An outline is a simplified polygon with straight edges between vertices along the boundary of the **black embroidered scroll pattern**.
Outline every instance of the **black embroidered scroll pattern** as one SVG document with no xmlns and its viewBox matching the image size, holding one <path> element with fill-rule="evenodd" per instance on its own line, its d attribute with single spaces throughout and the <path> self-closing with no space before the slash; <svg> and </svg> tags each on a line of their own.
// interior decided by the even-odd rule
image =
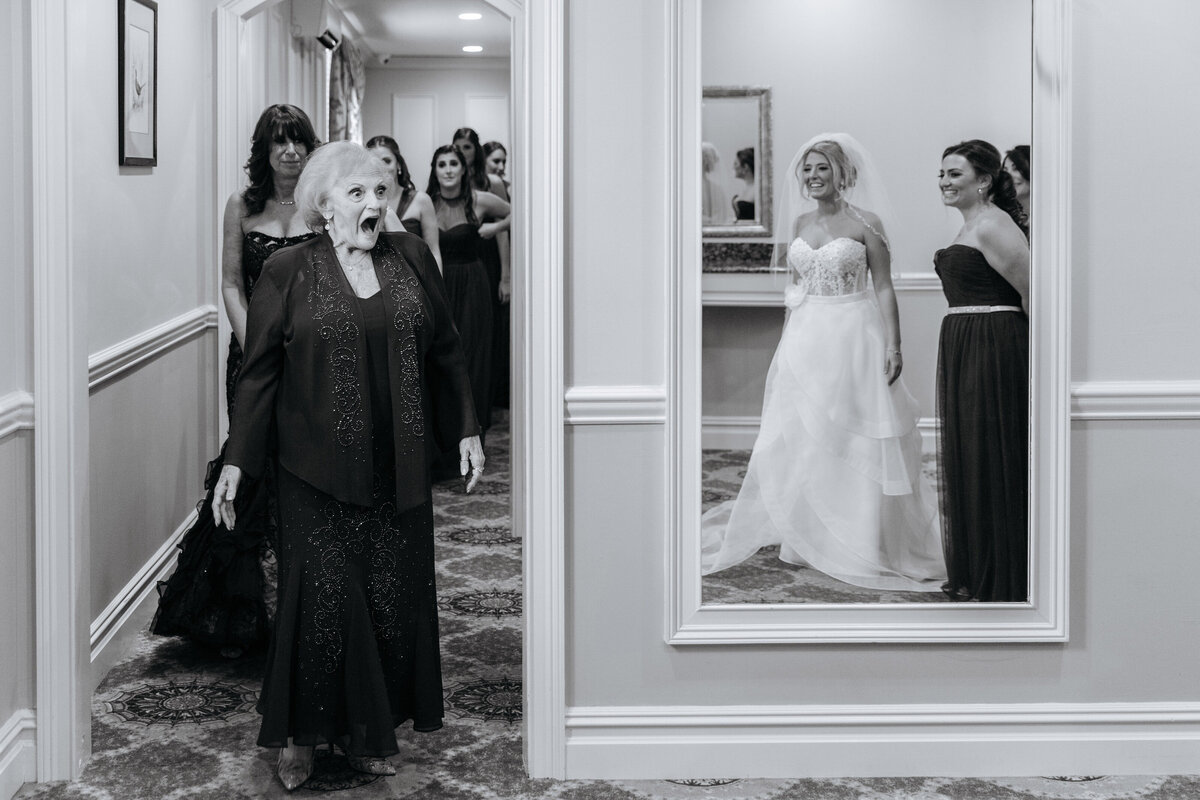
<svg viewBox="0 0 1200 800">
<path fill-rule="evenodd" d="M 398 553 L 405 545 L 399 529 L 395 503 L 381 501 L 383 493 L 391 488 L 391 480 L 375 475 L 372 507 L 358 506 L 329 499 L 322 508 L 323 522 L 309 536 L 309 541 L 319 560 L 316 571 L 316 592 L 313 614 L 313 639 L 320 655 L 323 670 L 332 676 L 343 663 L 347 625 L 348 603 L 355 602 L 348 587 L 356 565 L 368 561 L 366 599 L 375 637 L 382 640 L 394 640 L 402 634 L 398 590 Z"/>
<path fill-rule="evenodd" d="M 335 439 L 339 445 L 347 448 L 362 444 L 361 438 L 366 427 L 363 418 L 363 404 L 358 376 L 359 363 L 357 349 L 360 333 L 359 326 L 352 316 L 351 303 L 341 288 L 333 269 L 341 269 L 336 264 L 332 264 L 323 250 L 318 248 L 312 255 L 314 270 L 312 286 L 307 297 L 320 336 L 329 346 L 330 367 L 334 378 L 334 406 L 339 415 L 335 423 Z"/>
<path fill-rule="evenodd" d="M 394 308 L 393 323 L 398 333 L 391 346 L 398 352 L 401 370 L 399 378 L 400 396 L 395 399 L 398 420 L 408 427 L 409 436 L 401 437 L 396 446 L 406 454 L 410 454 L 415 446 L 422 441 L 425 433 L 420 366 L 418 356 L 418 335 L 426 323 L 419 282 L 412 268 L 405 263 L 402 256 L 389 249 L 378 248 L 379 269 L 387 281 L 389 294 Z"/>
</svg>

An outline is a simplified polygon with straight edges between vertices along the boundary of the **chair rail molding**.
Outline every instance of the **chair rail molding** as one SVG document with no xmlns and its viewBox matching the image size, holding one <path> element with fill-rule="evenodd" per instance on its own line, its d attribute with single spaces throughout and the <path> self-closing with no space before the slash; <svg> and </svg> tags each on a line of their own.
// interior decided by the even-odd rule
<svg viewBox="0 0 1200 800">
<path fill-rule="evenodd" d="M 94 391 L 128 372 L 209 330 L 218 327 L 218 309 L 213 305 L 202 305 L 92 355 L 88 358 L 89 391 Z"/>
<path fill-rule="evenodd" d="M 0 397 L 0 442 L 14 434 L 24 430 L 32 430 L 34 426 L 34 410 L 35 406 L 33 397 L 30 393 L 22 391 L 12 391 Z"/>
<path fill-rule="evenodd" d="M 24 783 L 36 781 L 36 715 L 32 709 L 18 709 L 0 727 L 0 798 L 12 798 Z"/>
<path fill-rule="evenodd" d="M 1200 380 L 1131 380 L 1127 381 L 1089 381 L 1074 383 L 1072 387 L 1072 420 L 1177 420 L 1200 419 Z"/>
</svg>

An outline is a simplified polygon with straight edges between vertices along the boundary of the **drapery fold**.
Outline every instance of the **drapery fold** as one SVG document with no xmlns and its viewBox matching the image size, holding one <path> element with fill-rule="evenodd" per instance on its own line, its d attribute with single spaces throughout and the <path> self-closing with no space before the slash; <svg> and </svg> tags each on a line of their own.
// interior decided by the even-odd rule
<svg viewBox="0 0 1200 800">
<path fill-rule="evenodd" d="M 332 53 L 329 80 L 329 141 L 346 140 L 363 144 L 362 123 L 362 103 L 365 90 L 365 69 L 361 53 L 349 39 L 345 38 Z"/>
</svg>

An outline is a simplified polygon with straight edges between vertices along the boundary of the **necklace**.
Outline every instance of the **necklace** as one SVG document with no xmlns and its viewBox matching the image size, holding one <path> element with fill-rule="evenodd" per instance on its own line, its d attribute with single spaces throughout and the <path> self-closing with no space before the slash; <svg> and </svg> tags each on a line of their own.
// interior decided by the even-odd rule
<svg viewBox="0 0 1200 800">
<path fill-rule="evenodd" d="M 276 202 L 281 205 L 287 206 L 291 206 L 295 205 L 295 200 L 282 200 L 276 199 Z"/>
</svg>

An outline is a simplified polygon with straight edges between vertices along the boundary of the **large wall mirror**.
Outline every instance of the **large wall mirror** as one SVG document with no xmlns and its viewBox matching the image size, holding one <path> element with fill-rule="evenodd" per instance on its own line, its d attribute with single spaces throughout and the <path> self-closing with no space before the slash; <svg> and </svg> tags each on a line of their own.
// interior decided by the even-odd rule
<svg viewBox="0 0 1200 800">
<path fill-rule="evenodd" d="M 1066 315 L 1064 0 L 701 0 L 695 19 L 682 12 L 682 60 L 699 68 L 680 71 L 680 125 L 697 121 L 699 130 L 685 138 L 705 167 L 698 181 L 679 186 L 700 195 L 703 225 L 681 228 L 684 240 L 680 258 L 704 263 L 698 286 L 681 262 L 677 390 L 677 504 L 668 636 L 670 642 L 1063 640 L 1065 636 Z M 770 242 L 706 241 L 728 224 L 713 225 L 709 163 L 728 159 L 714 139 L 737 123 L 715 120 L 713 86 L 770 89 L 769 139 L 775 163 L 757 174 L 758 204 L 790 216 L 764 225 Z M 953 156 L 943 164 L 943 150 L 970 139 L 994 144 L 1017 196 L 990 200 L 991 210 L 1008 204 L 1013 232 L 1031 228 L 1027 290 L 1018 279 L 1000 280 L 981 296 L 974 277 L 996 278 L 975 235 L 979 207 L 961 201 L 961 192 L 980 190 L 978 176 L 967 186 Z M 961 411 L 954 393 L 974 377 L 952 371 L 988 356 L 956 352 L 952 335 L 968 318 L 1029 330 L 1029 355 L 1019 354 L 1020 379 L 1033 389 L 985 405 Z M 971 450 L 982 415 L 1011 438 Z M 800 159 L 810 144 L 824 138 L 836 144 Z M 769 263 L 787 247 L 788 264 Z M 1016 425 L 990 418 L 1007 413 Z"/>
<path fill-rule="evenodd" d="M 702 143 L 701 148 L 701 219 L 704 237 L 771 236 L 773 167 L 771 157 L 771 91 L 769 87 L 704 86 L 701 118 Z"/>
</svg>

